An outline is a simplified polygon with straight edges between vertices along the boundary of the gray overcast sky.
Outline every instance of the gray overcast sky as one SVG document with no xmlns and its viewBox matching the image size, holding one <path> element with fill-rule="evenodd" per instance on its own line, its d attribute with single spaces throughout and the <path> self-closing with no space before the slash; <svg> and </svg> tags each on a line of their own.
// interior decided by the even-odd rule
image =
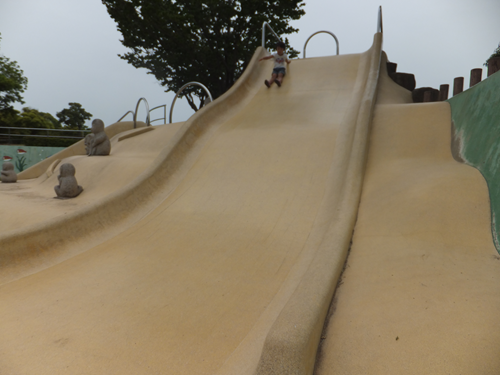
<svg viewBox="0 0 500 375">
<path fill-rule="evenodd" d="M 139 97 L 146 97 L 151 108 L 167 103 L 167 117 L 174 94 L 165 92 L 152 75 L 148 75 L 144 69 L 136 69 L 116 56 L 126 51 L 119 41 L 121 35 L 100 0 L 0 0 L 0 32 L 2 37 L 0 53 L 17 62 L 30 82 L 24 96 L 26 104 L 15 107 L 29 106 L 54 115 L 72 102 L 78 102 L 96 118 L 101 118 L 108 126 L 129 110 L 134 110 Z M 398 71 L 416 74 L 417 87 L 429 86 L 437 88 L 447 82 L 452 92 L 453 77 L 464 76 L 467 88 L 471 69 L 481 67 L 500 42 L 500 0 L 357 0 L 351 1 L 313 0 L 305 2 L 306 15 L 292 24 L 301 31 L 288 37 L 293 47 L 302 52 L 305 41 L 314 32 L 325 29 L 332 32 L 339 38 L 341 54 L 362 52 L 370 47 L 376 30 L 378 6 L 382 4 L 384 25 L 384 48 L 391 61 L 398 63 Z M 307 57 L 335 54 L 334 38 L 326 34 L 318 34 L 307 44 Z M 185 121 L 193 112 L 184 101 L 177 100 L 174 112 L 174 121 Z M 146 117 L 145 108 L 141 103 L 138 118 L 142 120 Z M 160 112 L 152 114 L 152 119 L 160 117 Z M 254 30 L 260 36 L 261 30 Z"/>
</svg>

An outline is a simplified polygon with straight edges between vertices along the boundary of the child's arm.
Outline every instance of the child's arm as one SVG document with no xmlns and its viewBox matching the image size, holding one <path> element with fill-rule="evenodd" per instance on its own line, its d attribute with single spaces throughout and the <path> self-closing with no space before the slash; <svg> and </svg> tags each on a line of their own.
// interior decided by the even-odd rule
<svg viewBox="0 0 500 375">
<path fill-rule="evenodd" d="M 270 56 L 261 57 L 263 58 L 259 59 L 259 61 L 271 59 L 273 58 L 273 55 L 268 55 Z"/>
</svg>

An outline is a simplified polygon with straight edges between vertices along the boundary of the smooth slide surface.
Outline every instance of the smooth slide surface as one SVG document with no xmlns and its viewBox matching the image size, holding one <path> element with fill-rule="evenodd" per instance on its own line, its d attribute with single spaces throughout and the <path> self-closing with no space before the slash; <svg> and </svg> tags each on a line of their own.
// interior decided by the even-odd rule
<svg viewBox="0 0 500 375">
<path fill-rule="evenodd" d="M 379 101 L 375 111 L 369 154 L 360 207 L 351 250 L 342 280 L 338 287 L 316 365 L 315 375 L 368 374 L 500 374 L 500 360 L 496 352 L 500 342 L 500 331 L 496 328 L 500 309 L 500 259 L 492 241 L 488 192 L 485 180 L 477 170 L 454 160 L 451 153 L 451 111 L 448 103 L 406 104 L 411 98 L 385 76 L 380 80 Z"/>
<path fill-rule="evenodd" d="M 271 63 L 254 63 L 237 93 L 229 95 L 219 106 L 214 102 L 197 118 L 211 122 L 210 130 L 190 130 L 190 124 L 166 125 L 116 143 L 110 159 L 73 156 L 60 162 L 72 161 L 77 168 L 77 180 L 85 188 L 80 200 L 62 201 L 51 198 L 57 174 L 23 182 L 18 186 L 0 187 L 1 200 L 14 195 L 13 203 L 24 199 L 16 188 L 30 199 L 30 223 L 22 223 L 22 215 L 11 206 L 12 218 L 1 222 L 6 231 L 24 224 L 28 236 L 30 227 L 45 218 L 64 215 L 64 207 L 78 211 L 100 198 L 105 204 L 107 195 L 113 195 L 150 165 L 171 167 L 178 179 L 169 189 L 163 189 L 153 208 L 99 243 L 65 259 L 23 274 L 0 285 L 0 374 L 212 374 L 222 367 L 266 311 L 297 264 L 304 258 L 304 247 L 324 198 L 339 129 L 350 107 L 359 75 L 365 75 L 366 68 L 360 68 L 363 54 L 294 60 L 290 65 L 282 87 L 265 88 L 263 81 L 270 76 Z M 81 247 L 93 239 L 85 224 L 77 235 Z M 161 148 L 162 142 L 176 139 L 168 153 Z M 182 146 L 196 148 L 196 153 L 183 155 Z M 230 101 L 237 95 L 243 96 L 237 104 Z M 92 221 L 92 213 L 81 218 Z M 148 181 L 147 189 L 157 184 Z"/>
<path fill-rule="evenodd" d="M 104 157 L 96 157 L 90 158 L 85 155 L 76 155 L 68 156 L 63 159 L 53 158 L 56 164 L 51 168 L 51 163 L 43 163 L 49 165 L 37 178 L 19 180 L 18 184 L 0 184 L 0 200 L 3 210 L 14 214 L 0 216 L 0 231 L 4 233 L 42 222 L 47 219 L 57 217 L 76 209 L 82 208 L 98 200 L 105 198 L 110 194 L 134 180 L 153 162 L 165 145 L 165 140 L 169 139 L 179 128 L 181 123 L 153 127 L 133 129 L 124 131 L 111 138 L 113 151 L 111 155 Z M 78 184 L 84 186 L 85 193 L 79 199 L 54 201 L 54 186 L 59 184 L 57 177 L 60 165 L 64 163 L 72 163 L 75 167 Z M 134 135 L 142 130 L 150 130 L 146 132 L 127 139 L 122 139 L 127 135 Z"/>
<path fill-rule="evenodd" d="M 182 123 L 132 129 L 132 124 L 117 123 L 109 127 L 112 145 L 110 157 L 86 157 L 81 143 L 27 170 L 18 184 L 0 184 L 0 345 L 0 375 L 151 374 L 275 375 L 402 374 L 500 374 L 500 331 L 495 328 L 500 311 L 500 259 L 492 242 L 488 189 L 479 171 L 454 160 L 451 153 L 451 120 L 449 103 L 412 104 L 410 92 L 395 84 L 386 73 L 381 34 L 376 34 L 371 50 L 358 54 L 293 60 L 281 88 L 264 86 L 273 66 L 269 61 L 257 62 L 266 52 L 259 47 L 240 80 L 225 94 Z M 65 162 L 74 163 L 83 193 L 74 200 L 53 199 L 59 168 Z"/>
</svg>

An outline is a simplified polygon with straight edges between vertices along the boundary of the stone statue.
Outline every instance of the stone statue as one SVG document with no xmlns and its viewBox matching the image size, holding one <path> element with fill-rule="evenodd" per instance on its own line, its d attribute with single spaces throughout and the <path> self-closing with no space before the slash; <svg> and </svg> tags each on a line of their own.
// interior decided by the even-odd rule
<svg viewBox="0 0 500 375">
<path fill-rule="evenodd" d="M 91 133 L 86 136 L 84 141 L 87 155 L 89 156 L 100 155 L 109 155 L 111 148 L 111 144 L 109 139 L 104 130 L 104 125 L 103 121 L 99 119 L 95 119 L 92 123 Z"/>
<path fill-rule="evenodd" d="M 0 179 L 3 183 L 15 183 L 17 180 L 17 175 L 14 170 L 14 166 L 12 163 L 8 162 L 4 162 L 2 168 Z"/>
<path fill-rule="evenodd" d="M 60 166 L 60 174 L 58 177 L 59 185 L 54 187 L 57 197 L 62 198 L 73 198 L 79 195 L 83 190 L 83 188 L 77 184 L 77 181 L 75 177 L 75 168 L 71 163 L 66 163 Z"/>
</svg>

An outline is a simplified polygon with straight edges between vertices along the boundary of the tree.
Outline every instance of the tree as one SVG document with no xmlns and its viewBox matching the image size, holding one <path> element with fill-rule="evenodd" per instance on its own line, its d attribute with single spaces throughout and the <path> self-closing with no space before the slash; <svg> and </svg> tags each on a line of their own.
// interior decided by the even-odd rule
<svg viewBox="0 0 500 375">
<path fill-rule="evenodd" d="M 70 107 L 56 113 L 56 115 L 61 123 L 64 124 L 66 129 L 84 130 L 89 128 L 85 125 L 85 121 L 91 119 L 93 114 L 87 112 L 83 109 L 81 104 L 77 103 L 69 103 Z"/>
<path fill-rule="evenodd" d="M 484 66 L 488 66 L 488 61 L 493 58 L 498 57 L 500 57 L 500 42 L 498 46 L 496 49 L 495 49 L 493 53 L 487 60 L 484 64 Z"/>
<path fill-rule="evenodd" d="M 39 110 L 28 107 L 24 107 L 16 123 L 16 127 L 29 128 L 35 128 L 56 129 L 60 129 L 63 127 L 58 120 L 54 118 L 51 114 L 38 111 Z"/>
<path fill-rule="evenodd" d="M 0 127 L 5 127 L 16 126 L 13 124 L 15 124 L 19 117 L 19 111 L 14 109 L 13 107 L 9 107 L 0 111 Z"/>
<path fill-rule="evenodd" d="M 3 136 L 0 143 L 10 143 L 21 144 L 29 146 L 65 146 L 68 142 L 61 142 L 55 139 L 29 137 L 25 135 L 56 135 L 56 134 L 40 130 L 29 130 L 25 128 L 54 129 L 58 129 L 62 128 L 61 124 L 49 113 L 45 113 L 29 107 L 24 107 L 21 112 L 13 109 L 7 109 L 0 112 L 0 125 L 12 128 L 3 130 L 2 131 L 3 134 L 10 134 L 7 136 Z M 2 123 L 4 120 L 6 123 Z"/>
<path fill-rule="evenodd" d="M 10 125 L 14 128 L 10 129 L 10 134 L 19 135 L 11 137 L 15 140 L 27 146 L 66 147 L 78 141 L 78 139 L 66 139 L 47 137 L 21 137 L 23 135 L 53 136 L 57 137 L 61 136 L 61 133 L 47 131 L 41 129 L 62 129 L 62 126 L 60 122 L 50 114 L 29 107 L 25 107 L 17 118 L 15 122 Z M 39 128 L 40 130 L 26 130 L 23 128 Z M 79 134 L 70 134 L 75 136 L 79 136 Z"/>
<path fill-rule="evenodd" d="M 263 22 L 267 21 L 279 36 L 299 31 L 289 25 L 289 21 L 298 19 L 305 13 L 302 7 L 306 4 L 301 0 L 128 0 L 102 0 L 110 15 L 115 21 L 123 37 L 122 44 L 131 51 L 119 56 L 137 68 L 145 68 L 169 91 L 178 91 L 183 84 L 192 81 L 198 81 L 206 85 L 215 99 L 230 88 L 248 64 L 256 48 L 261 45 L 261 31 Z M 188 94 L 193 93 L 199 97 L 203 106 L 205 93 L 198 88 L 186 90 L 188 101 L 196 109 Z M 275 46 L 276 40 L 270 36 L 266 42 L 266 47 Z M 289 57 L 296 57 L 299 52 L 290 47 L 288 51 Z M 284 38 L 284 42 L 288 45 L 288 39 Z"/>
<path fill-rule="evenodd" d="M 23 72 L 18 65 L 16 61 L 10 61 L 10 59 L 4 56 L 0 55 L 0 111 L 8 110 L 8 109 L 12 110 L 12 103 L 19 102 L 25 104 L 21 95 L 26 89 L 28 81 L 26 77 L 24 77 Z"/>
</svg>

